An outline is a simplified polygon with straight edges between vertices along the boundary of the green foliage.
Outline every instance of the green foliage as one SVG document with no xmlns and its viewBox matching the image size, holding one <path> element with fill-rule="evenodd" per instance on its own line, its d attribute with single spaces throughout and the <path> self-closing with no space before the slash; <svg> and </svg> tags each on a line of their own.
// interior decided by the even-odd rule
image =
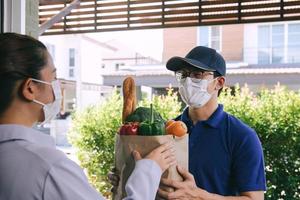
<svg viewBox="0 0 300 200">
<path fill-rule="evenodd" d="M 111 97 L 106 100 L 103 104 L 92 106 L 80 112 L 76 112 L 73 116 L 73 128 L 69 135 L 70 142 L 78 149 L 78 157 L 83 168 L 87 169 L 89 179 L 96 189 L 100 192 L 107 198 L 111 198 L 110 188 L 111 186 L 108 182 L 107 175 L 113 166 L 114 160 L 114 146 L 115 136 L 121 124 L 121 117 L 123 101 L 120 95 L 116 92 L 114 92 Z M 169 89 L 167 96 L 155 96 L 153 102 L 154 109 L 160 113 L 164 119 L 168 119 L 173 118 L 180 114 L 180 110 L 181 106 L 177 97 L 177 93 L 174 93 L 172 89 Z M 150 101 L 144 99 L 140 105 L 150 107 Z"/>
<path fill-rule="evenodd" d="M 110 98 L 102 104 L 94 106 L 92 106 L 81 112 L 76 112 L 73 117 L 73 129 L 70 133 L 70 141 L 78 150 L 78 157 L 83 168 L 87 169 L 89 180 L 102 194 L 108 198 L 110 194 L 110 186 L 107 179 L 107 173 L 111 170 L 114 160 L 114 147 L 115 135 L 121 123 L 122 101 L 120 95 L 114 92 Z"/>
<path fill-rule="evenodd" d="M 159 113 L 160 113 L 163 119 L 166 120 L 174 118 L 180 114 L 181 112 L 181 108 L 182 106 L 179 100 L 176 92 L 174 92 L 172 88 L 168 88 L 167 91 L 167 95 L 154 96 L 152 101 L 153 105 L 153 108 Z M 147 107 L 151 107 L 150 106 L 151 101 L 145 99 L 140 102 L 139 106 Z"/>
<path fill-rule="evenodd" d="M 237 87 L 236 95 L 231 97 L 229 90 L 221 95 L 220 100 L 225 105 L 225 110 L 242 120 L 250 126 L 255 129 L 259 136 L 264 150 L 267 182 L 268 189 L 266 195 L 266 199 L 276 200 L 281 199 L 291 200 L 294 199 L 300 199 L 300 94 L 286 89 L 278 85 L 272 90 L 262 90 L 259 95 L 252 94 L 247 87 L 240 89 Z"/>
</svg>

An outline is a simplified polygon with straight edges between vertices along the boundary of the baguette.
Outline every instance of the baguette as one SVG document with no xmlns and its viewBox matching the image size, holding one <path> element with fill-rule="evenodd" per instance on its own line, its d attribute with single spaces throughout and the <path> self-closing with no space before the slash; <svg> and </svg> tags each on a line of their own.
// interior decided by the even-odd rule
<svg viewBox="0 0 300 200">
<path fill-rule="evenodd" d="M 122 123 L 125 123 L 126 118 L 132 113 L 135 111 L 136 107 L 136 88 L 134 80 L 132 77 L 127 77 L 123 82 L 123 106 L 122 119 Z"/>
</svg>

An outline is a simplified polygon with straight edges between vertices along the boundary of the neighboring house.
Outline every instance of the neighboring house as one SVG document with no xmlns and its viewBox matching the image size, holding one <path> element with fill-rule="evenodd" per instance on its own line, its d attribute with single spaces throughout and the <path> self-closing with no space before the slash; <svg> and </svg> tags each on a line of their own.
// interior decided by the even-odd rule
<svg viewBox="0 0 300 200">
<path fill-rule="evenodd" d="M 67 112 L 69 112 L 77 108 L 81 109 L 93 104 L 103 101 L 113 90 L 113 86 L 106 86 L 102 84 L 103 82 L 101 75 L 102 73 L 114 71 L 118 70 L 120 66 L 134 63 L 142 58 L 145 60 L 141 55 L 123 46 L 115 41 L 111 41 L 111 44 L 101 42 L 91 37 L 84 35 L 58 35 L 56 36 L 44 36 L 40 37 L 40 40 L 45 43 L 49 51 L 53 58 L 57 71 L 57 77 L 61 80 L 63 97 L 62 109 Z"/>
<path fill-rule="evenodd" d="M 300 39 L 300 21 L 292 21 L 290 22 L 284 22 L 234 25 L 218 26 L 169 29 L 164 29 L 164 47 L 163 60 L 165 61 L 175 55 L 183 56 L 192 48 L 197 45 L 207 46 L 215 49 L 221 53 L 227 62 L 228 73 L 227 74 L 227 85 L 232 86 L 238 83 L 241 85 L 247 84 L 253 91 L 257 91 L 262 87 L 272 88 L 278 82 L 286 86 L 290 89 L 295 90 L 300 90 Z M 183 37 L 188 35 L 191 37 Z"/>
<path fill-rule="evenodd" d="M 123 44 L 116 39 L 103 42 L 103 41 L 97 39 L 97 36 L 93 35 L 79 34 L 81 35 L 66 35 L 44 36 L 40 37 L 40 40 L 45 43 L 54 61 L 54 63 L 57 69 L 57 76 L 61 82 L 63 96 L 62 109 L 65 112 L 72 112 L 75 108 L 82 109 L 92 104 L 98 103 L 104 100 L 113 91 L 114 85 L 105 86 L 102 74 L 107 74 L 117 72 L 125 66 L 131 66 L 143 64 L 158 64 L 162 63 L 150 57 L 146 57 Z"/>
<path fill-rule="evenodd" d="M 210 47 L 215 49 L 223 55 L 227 63 L 227 86 L 233 86 L 238 83 L 241 85 L 247 84 L 251 90 L 257 92 L 261 87 L 271 88 L 278 83 L 285 85 L 290 89 L 295 90 L 300 90 L 300 21 L 292 21 L 290 22 L 284 22 L 237 25 L 215 26 L 192 27 L 184 28 L 172 28 L 163 30 L 163 63 L 173 56 L 184 56 L 195 46 L 200 45 Z M 165 63 L 159 66 L 155 65 L 151 70 L 151 66 L 140 65 L 136 66 L 134 71 L 129 69 L 113 73 L 104 75 L 104 85 L 121 85 L 120 81 L 126 76 L 131 75 L 136 76 L 137 84 L 150 86 L 160 90 L 167 87 L 171 84 L 176 87 L 177 85 L 173 73 L 169 72 L 165 69 Z"/>
<path fill-rule="evenodd" d="M 110 46 L 114 48 L 110 50 L 112 51 L 107 51 L 103 52 L 102 65 L 103 68 L 110 69 L 109 71 L 115 70 L 116 71 L 120 70 L 123 66 L 131 66 L 146 65 L 150 65 L 159 64 L 162 62 L 148 56 L 147 57 L 142 55 L 142 54 L 137 52 L 133 50 L 129 47 L 125 45 L 121 42 L 115 39 L 111 40 L 109 40 L 104 43 L 111 45 Z"/>
<path fill-rule="evenodd" d="M 49 51 L 53 58 L 57 71 L 57 76 L 61 81 L 62 85 L 63 101 L 62 109 L 65 111 L 72 111 L 75 107 L 80 109 L 95 103 L 102 101 L 105 96 L 111 92 L 107 87 L 101 85 L 102 81 L 100 76 L 101 70 L 101 53 L 106 47 L 92 41 L 90 41 L 81 35 L 58 35 L 56 36 L 44 36 L 40 37 L 40 40 L 45 43 Z"/>
</svg>

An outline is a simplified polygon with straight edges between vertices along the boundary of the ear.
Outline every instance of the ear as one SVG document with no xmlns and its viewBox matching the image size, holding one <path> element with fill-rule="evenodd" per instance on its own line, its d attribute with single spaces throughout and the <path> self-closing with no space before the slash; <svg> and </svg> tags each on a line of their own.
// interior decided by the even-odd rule
<svg viewBox="0 0 300 200">
<path fill-rule="evenodd" d="M 37 85 L 35 85 L 31 79 L 28 79 L 24 81 L 21 88 L 21 91 L 20 91 L 24 99 L 29 101 L 33 101 L 35 98 L 37 90 Z"/>
<path fill-rule="evenodd" d="M 225 77 L 223 76 L 219 77 L 217 79 L 216 89 L 219 90 L 225 86 Z"/>
</svg>

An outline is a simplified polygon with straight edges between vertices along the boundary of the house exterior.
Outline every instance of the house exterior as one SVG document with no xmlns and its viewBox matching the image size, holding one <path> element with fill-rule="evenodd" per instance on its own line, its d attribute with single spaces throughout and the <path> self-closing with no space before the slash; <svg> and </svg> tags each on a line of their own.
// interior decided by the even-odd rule
<svg viewBox="0 0 300 200">
<path fill-rule="evenodd" d="M 61 82 L 63 97 L 63 111 L 72 111 L 75 107 L 80 109 L 97 102 L 104 98 L 105 94 L 111 92 L 109 89 L 107 92 L 107 87 L 101 86 L 101 78 L 99 75 L 101 71 L 101 52 L 103 48 L 99 48 L 99 44 L 92 42 L 80 35 L 72 35 L 68 36 L 44 36 L 39 38 L 47 47 L 54 61 L 54 63 L 57 69 L 57 76 Z"/>
<path fill-rule="evenodd" d="M 95 37 L 84 35 L 58 36 L 46 36 L 42 37 L 53 57 L 57 66 L 64 66 L 63 70 L 58 70 L 58 76 L 63 79 L 64 86 L 69 89 L 64 90 L 66 98 L 64 105 L 68 110 L 75 106 L 82 107 L 100 101 L 109 94 L 114 86 L 121 86 L 126 75 L 135 77 L 139 98 L 143 90 L 150 94 L 160 94 L 170 85 L 174 87 L 178 86 L 173 73 L 165 69 L 165 62 L 173 56 L 185 56 L 187 52 L 197 45 L 207 46 L 215 49 L 223 55 L 227 63 L 227 86 L 232 87 L 237 84 L 243 85 L 247 84 L 250 89 L 257 92 L 262 88 L 271 88 L 278 83 L 285 85 L 291 90 L 300 90 L 300 41 L 300 21 L 230 25 L 176 28 L 163 29 L 163 53 L 161 61 L 143 56 L 116 40 L 101 42 Z"/>
<path fill-rule="evenodd" d="M 223 55 L 227 63 L 227 85 L 232 86 L 238 83 L 241 85 L 247 84 L 252 90 L 257 91 L 262 87 L 270 88 L 279 82 L 283 85 L 286 85 L 289 89 L 296 90 L 300 90 L 300 42 L 298 38 L 300 38 L 300 21 L 293 21 L 289 22 L 284 22 L 234 25 L 218 26 L 169 29 L 164 30 L 165 39 L 164 40 L 164 47 L 163 60 L 165 61 L 175 55 L 183 56 L 191 49 L 197 45 L 207 46 L 215 49 Z M 180 38 L 184 38 L 184 41 L 180 42 Z"/>
<path fill-rule="evenodd" d="M 62 88 L 63 97 L 62 108 L 63 112 L 70 112 L 76 108 L 78 109 L 82 109 L 90 105 L 102 102 L 106 97 L 110 95 L 113 90 L 115 85 L 105 85 L 102 74 L 107 74 L 116 73 L 121 70 L 124 66 L 129 66 L 148 65 L 159 64 L 162 62 L 148 56 L 144 56 L 140 53 L 133 50 L 119 41 L 115 39 L 103 42 L 99 40 L 94 36 L 89 36 L 85 34 L 75 35 L 72 35 L 43 36 L 39 38 L 47 47 L 52 57 L 57 70 L 57 76 L 60 80 Z"/>
<path fill-rule="evenodd" d="M 251 90 L 257 92 L 262 88 L 271 88 L 278 83 L 285 85 L 290 89 L 295 90 L 300 90 L 300 39 L 300 21 L 293 21 L 289 22 L 264 23 L 254 24 L 246 24 L 215 26 L 192 27 L 184 28 L 172 28 L 163 30 L 163 60 L 160 66 L 155 65 L 152 70 L 150 66 L 139 65 L 135 71 L 125 70 L 114 73 L 107 74 L 104 78 L 104 85 L 120 85 L 122 79 L 126 76 L 131 75 L 136 77 L 137 85 L 147 85 L 151 87 L 164 88 L 171 84 L 176 88 L 177 84 L 173 73 L 169 72 L 165 69 L 165 64 L 167 60 L 173 56 L 184 56 L 194 47 L 198 45 L 210 47 L 215 49 L 223 55 L 227 64 L 227 86 L 233 86 L 236 84 L 242 85 L 247 84 Z"/>
</svg>

